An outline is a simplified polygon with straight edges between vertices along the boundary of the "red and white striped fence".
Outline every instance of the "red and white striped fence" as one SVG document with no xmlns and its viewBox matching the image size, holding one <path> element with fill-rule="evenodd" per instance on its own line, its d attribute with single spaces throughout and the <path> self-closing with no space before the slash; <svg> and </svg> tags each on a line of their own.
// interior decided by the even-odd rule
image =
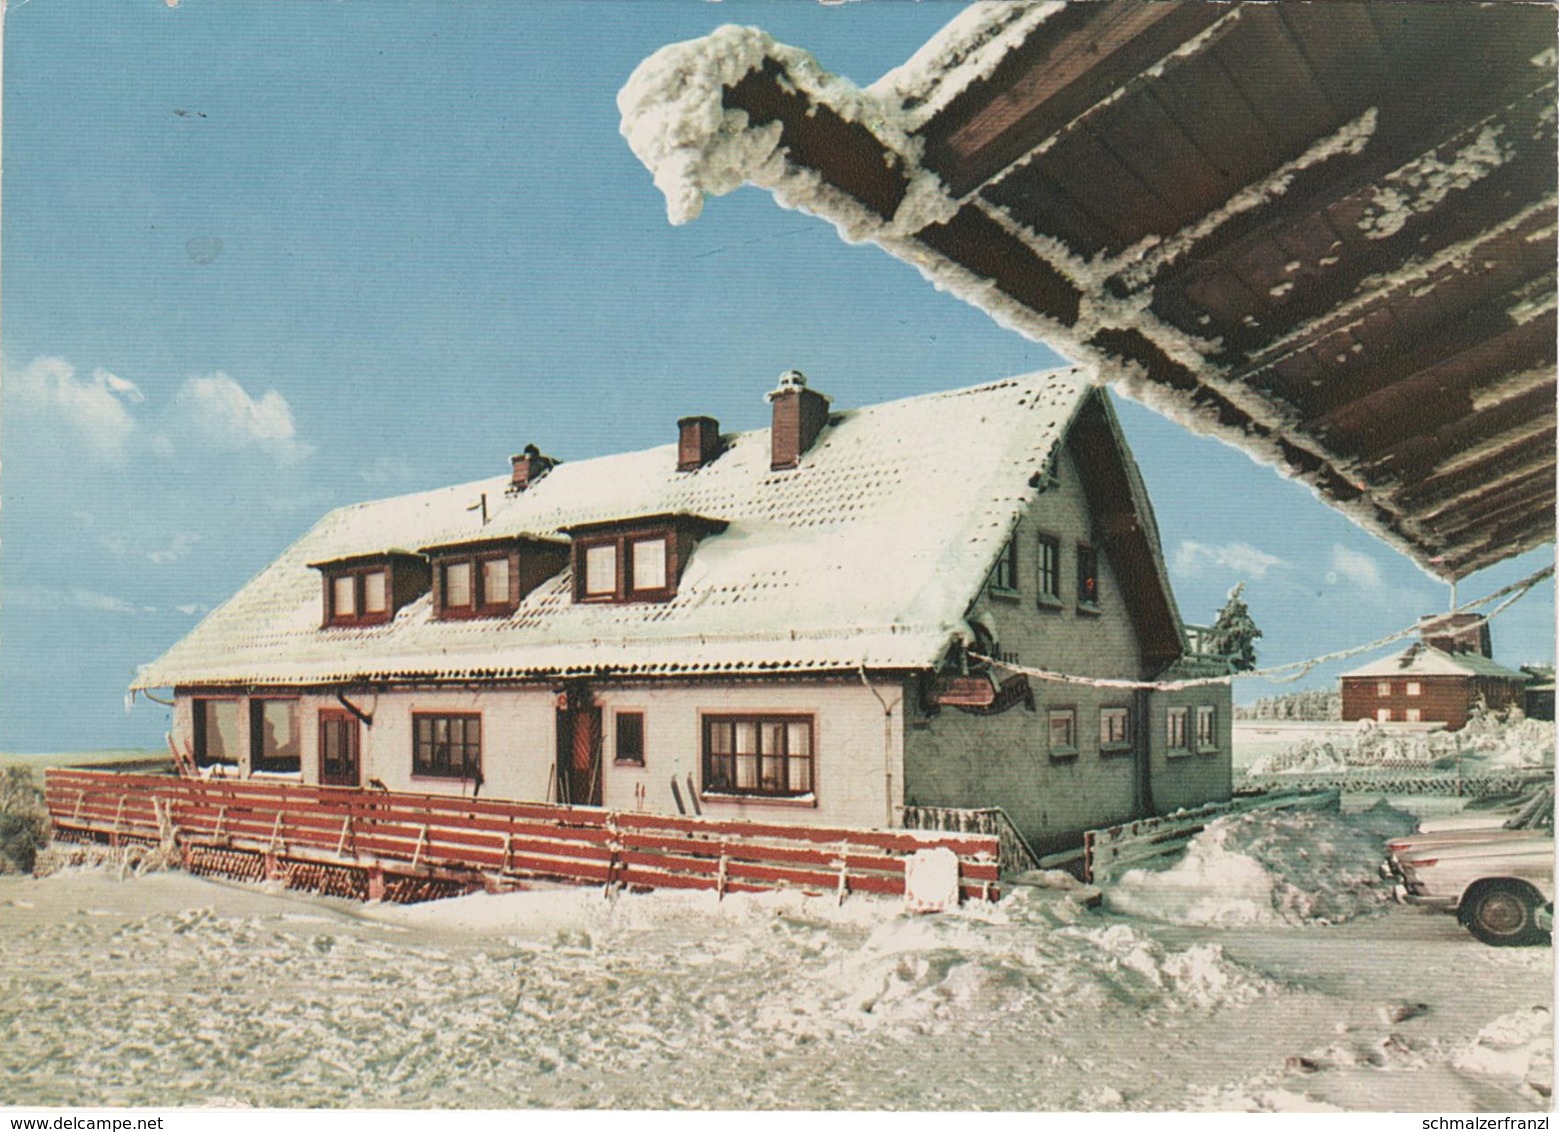
<svg viewBox="0 0 1559 1132">
<path fill-rule="evenodd" d="M 790 887 L 812 892 L 904 894 L 905 860 L 918 849 L 946 847 L 958 855 L 960 892 L 966 900 L 998 897 L 998 838 L 980 834 L 814 827 L 610 811 L 604 809 L 233 779 L 202 779 L 53 768 L 45 774 L 45 793 L 57 836 L 64 839 L 164 845 L 191 871 L 279 881 L 294 887 L 362 898 L 411 901 L 476 889 L 514 887 L 533 877 L 638 888 L 712 889 L 721 892 L 755 892 Z"/>
</svg>

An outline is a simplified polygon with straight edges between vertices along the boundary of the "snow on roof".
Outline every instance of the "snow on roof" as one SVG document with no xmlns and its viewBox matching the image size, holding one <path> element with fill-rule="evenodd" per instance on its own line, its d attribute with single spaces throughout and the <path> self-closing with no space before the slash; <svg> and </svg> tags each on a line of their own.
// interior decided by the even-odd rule
<svg viewBox="0 0 1559 1132">
<path fill-rule="evenodd" d="M 1416 643 L 1401 652 L 1372 662 L 1359 668 L 1342 674 L 1343 678 L 1355 677 L 1367 678 L 1407 676 L 1467 676 L 1488 677 L 1524 681 L 1528 678 L 1522 673 L 1513 671 L 1478 653 L 1449 653 L 1422 643 Z"/>
<path fill-rule="evenodd" d="M 1312 487 L 1320 497 L 1440 578 L 1455 579 L 1552 538 L 1553 422 L 1553 334 L 1554 146 L 1552 18 L 1537 5 L 1420 6 L 1409 26 L 1385 34 L 1360 7 L 1340 5 L 1133 5 L 987 2 L 966 6 L 907 62 L 864 89 L 823 69 L 812 55 L 752 28 L 732 26 L 658 50 L 637 67 L 618 95 L 622 136 L 653 176 L 675 225 L 696 219 L 708 198 L 756 184 L 783 206 L 826 218 L 848 243 L 872 242 L 1006 327 L 1094 366 L 1103 381 L 1196 433 L 1214 436 Z M 1470 351 L 1464 331 L 1485 309 L 1506 311 Z M 1476 54 L 1482 70 L 1449 64 Z"/>
<path fill-rule="evenodd" d="M 647 675 L 925 668 L 936 664 L 953 638 L 967 634 L 963 616 L 1025 505 L 1037 494 L 1029 480 L 1043 470 L 1093 385 L 1073 367 L 836 413 L 796 469 L 772 472 L 769 429 L 729 435 L 720 457 L 693 472 L 678 472 L 676 446 L 560 464 L 523 493 L 510 494 L 508 475 L 339 509 L 327 515 L 274 562 L 136 678 L 134 688 L 205 684 L 296 684 L 415 679 L 479 679 L 598 672 Z M 427 547 L 506 537 L 555 538 L 572 526 L 667 513 L 689 513 L 730 524 L 697 544 L 673 599 L 665 603 L 575 604 L 569 570 L 541 583 L 507 619 L 435 620 L 426 593 L 382 625 L 322 628 L 322 578 L 308 565 L 380 553 L 392 547 Z M 470 508 L 486 493 L 489 522 Z"/>
</svg>

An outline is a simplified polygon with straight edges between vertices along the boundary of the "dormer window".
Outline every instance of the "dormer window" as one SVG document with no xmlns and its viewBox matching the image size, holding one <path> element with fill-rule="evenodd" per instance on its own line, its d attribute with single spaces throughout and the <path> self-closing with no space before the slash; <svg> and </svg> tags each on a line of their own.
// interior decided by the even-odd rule
<svg viewBox="0 0 1559 1132">
<path fill-rule="evenodd" d="M 566 529 L 574 540 L 573 559 L 576 602 L 664 602 L 674 598 L 680 577 L 699 538 L 725 530 L 725 522 L 687 514 L 664 514 L 633 519 L 584 524 Z"/>
<path fill-rule="evenodd" d="M 617 574 L 617 562 L 618 544 L 614 541 L 583 547 L 585 567 L 585 598 L 612 598 L 618 595 Z"/>
<path fill-rule="evenodd" d="M 423 547 L 434 569 L 434 618 L 444 620 L 502 617 L 512 614 L 526 595 L 538 585 L 562 570 L 567 560 L 567 547 L 559 542 L 526 536 Z"/>
<path fill-rule="evenodd" d="M 364 626 L 388 622 L 399 609 L 428 589 L 428 568 L 425 560 L 403 551 L 391 551 L 383 554 L 360 556 L 310 564 L 312 568 L 320 570 L 324 580 L 322 626 L 327 627 Z"/>
<path fill-rule="evenodd" d="M 631 540 L 629 544 L 632 575 L 632 590 L 636 593 L 641 593 L 665 590 L 668 586 L 668 573 L 667 538 L 662 536 L 648 539 Z"/>
</svg>

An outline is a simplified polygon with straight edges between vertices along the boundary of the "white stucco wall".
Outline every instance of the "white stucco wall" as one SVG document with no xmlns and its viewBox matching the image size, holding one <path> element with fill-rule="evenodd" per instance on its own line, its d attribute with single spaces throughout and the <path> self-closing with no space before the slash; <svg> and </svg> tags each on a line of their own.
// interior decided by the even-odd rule
<svg viewBox="0 0 1559 1132">
<path fill-rule="evenodd" d="M 885 732 L 883 706 L 858 680 L 794 684 L 743 683 L 599 688 L 596 697 L 603 711 L 605 769 L 602 800 L 607 808 L 676 813 L 669 780 L 675 775 L 686 799 L 688 775 L 702 785 L 702 717 L 707 714 L 806 714 L 814 717 L 814 800 L 702 798 L 705 816 L 793 823 L 880 827 L 896 823 L 897 806 L 902 802 L 902 713 L 898 683 L 879 682 L 874 686 L 893 710 Z M 642 711 L 645 716 L 645 764 L 642 768 L 614 763 L 617 711 Z M 642 802 L 635 791 L 643 786 Z"/>
<path fill-rule="evenodd" d="M 714 797 L 700 796 L 705 815 L 771 822 L 879 827 L 893 824 L 903 795 L 902 708 L 898 683 L 878 682 L 875 689 L 893 709 L 885 729 L 883 705 L 858 679 L 786 683 L 692 683 L 676 685 L 596 685 L 594 692 L 603 723 L 602 801 L 607 808 L 676 814 L 670 782 L 676 776 L 688 807 L 688 778 L 702 788 L 702 719 L 705 714 L 799 714 L 813 717 L 815 795 L 807 800 Z M 374 721 L 359 729 L 363 781 L 376 778 L 391 790 L 469 796 L 473 785 L 465 781 L 412 775 L 413 713 L 476 712 L 482 716 L 483 797 L 543 801 L 553 798 L 556 753 L 556 690 L 548 686 L 477 690 L 414 690 L 351 694 L 348 698 Z M 318 783 L 318 722 L 320 709 L 341 710 L 334 694 L 298 695 L 302 780 Z M 616 716 L 621 710 L 644 713 L 644 766 L 615 763 Z M 192 696 L 180 692 L 173 711 L 177 736 L 193 747 Z M 248 697 L 240 697 L 238 740 L 246 762 L 250 742 Z"/>
</svg>

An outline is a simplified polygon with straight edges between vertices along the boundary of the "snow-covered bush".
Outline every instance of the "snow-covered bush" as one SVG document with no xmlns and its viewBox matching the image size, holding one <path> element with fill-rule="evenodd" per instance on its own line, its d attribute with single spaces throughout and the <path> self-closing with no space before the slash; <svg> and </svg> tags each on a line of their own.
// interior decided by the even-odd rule
<svg viewBox="0 0 1559 1132">
<path fill-rule="evenodd" d="M 1458 766 L 1470 773 L 1485 769 L 1553 766 L 1556 737 L 1553 722 L 1526 719 L 1517 708 L 1504 713 L 1474 709 L 1466 726 L 1457 731 L 1407 732 L 1389 729 L 1371 720 L 1361 720 L 1352 735 L 1323 738 L 1304 737 L 1285 749 L 1259 757 L 1248 768 L 1247 774 L 1303 773 L 1347 770 L 1351 768 L 1448 769 Z"/>
<path fill-rule="evenodd" d="M 32 873 L 38 851 L 48 843 L 50 822 L 41 791 L 36 786 L 29 771 L 22 767 L 9 767 L 0 772 L 0 873 Z"/>
</svg>

